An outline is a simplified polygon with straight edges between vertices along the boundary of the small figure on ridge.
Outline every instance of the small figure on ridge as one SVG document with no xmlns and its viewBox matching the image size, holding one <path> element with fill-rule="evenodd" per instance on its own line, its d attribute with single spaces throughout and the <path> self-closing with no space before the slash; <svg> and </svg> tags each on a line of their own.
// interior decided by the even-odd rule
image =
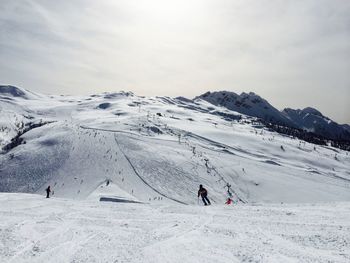
<svg viewBox="0 0 350 263">
<path fill-rule="evenodd" d="M 46 195 L 47 193 L 46 198 L 47 198 L 51 197 L 49 196 L 51 191 L 50 186 L 50 184 L 46 189 Z"/>
</svg>

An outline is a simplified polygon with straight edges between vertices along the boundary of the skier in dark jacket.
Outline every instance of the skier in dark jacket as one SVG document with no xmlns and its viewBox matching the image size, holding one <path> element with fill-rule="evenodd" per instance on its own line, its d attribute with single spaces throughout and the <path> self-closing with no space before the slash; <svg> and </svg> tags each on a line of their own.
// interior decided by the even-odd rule
<svg viewBox="0 0 350 263">
<path fill-rule="evenodd" d="M 207 191 L 201 184 L 199 187 L 198 193 L 198 197 L 201 196 L 202 198 L 202 200 L 205 206 L 209 204 L 209 205 L 211 204 L 210 201 L 207 196 Z"/>
<path fill-rule="evenodd" d="M 49 198 L 50 192 L 51 192 L 50 185 L 46 188 L 46 195 L 47 193 L 46 198 Z"/>
</svg>

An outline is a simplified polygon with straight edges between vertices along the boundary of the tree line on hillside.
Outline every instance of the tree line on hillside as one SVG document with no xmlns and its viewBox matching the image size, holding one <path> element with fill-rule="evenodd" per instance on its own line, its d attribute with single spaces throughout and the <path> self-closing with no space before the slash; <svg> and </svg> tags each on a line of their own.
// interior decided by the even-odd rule
<svg viewBox="0 0 350 263">
<path fill-rule="evenodd" d="M 324 137 L 325 136 L 318 135 L 312 132 L 307 131 L 302 129 L 290 127 L 279 124 L 268 122 L 261 119 L 259 119 L 259 123 L 260 122 L 267 128 L 271 131 L 274 131 L 283 134 L 306 141 L 307 142 L 319 145 L 330 145 L 337 148 L 348 151 L 350 151 L 350 141 L 346 140 L 337 140 Z"/>
</svg>

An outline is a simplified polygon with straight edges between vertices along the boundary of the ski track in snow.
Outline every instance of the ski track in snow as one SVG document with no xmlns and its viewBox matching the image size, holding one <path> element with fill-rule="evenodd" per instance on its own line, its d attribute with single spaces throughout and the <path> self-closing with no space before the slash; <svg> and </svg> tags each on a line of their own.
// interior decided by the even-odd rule
<svg viewBox="0 0 350 263">
<path fill-rule="evenodd" d="M 343 203 L 290 205 L 275 205 L 201 206 L 130 204 L 102 203 L 94 201 L 78 201 L 54 198 L 46 199 L 41 196 L 24 194 L 0 194 L 0 262 L 163 262 L 204 262 L 350 262 L 350 203 Z"/>
<path fill-rule="evenodd" d="M 130 165 L 134 171 L 136 175 L 140 178 L 140 180 L 157 193 L 164 197 L 174 201 L 178 203 L 186 205 L 187 204 L 183 202 L 170 197 L 154 188 L 148 183 L 145 180 L 137 171 L 135 167 L 130 160 L 123 150 L 121 148 L 118 142 L 117 135 L 114 135 L 115 139 L 116 142 L 121 152 L 127 160 Z"/>
</svg>

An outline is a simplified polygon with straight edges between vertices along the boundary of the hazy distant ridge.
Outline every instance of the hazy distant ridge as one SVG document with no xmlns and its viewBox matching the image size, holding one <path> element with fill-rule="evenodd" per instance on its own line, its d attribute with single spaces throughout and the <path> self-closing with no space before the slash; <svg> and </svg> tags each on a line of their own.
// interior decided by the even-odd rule
<svg viewBox="0 0 350 263">
<path fill-rule="evenodd" d="M 233 92 L 225 91 L 219 91 L 217 92 L 207 92 L 194 98 L 194 100 L 202 99 L 214 105 L 221 106 L 240 113 L 259 118 L 272 123 L 285 125 L 291 127 L 306 130 L 329 139 L 342 140 L 346 140 L 350 141 L 350 126 L 346 124 L 345 125 L 341 125 L 330 119 L 314 108 L 308 107 L 302 110 L 298 109 L 285 108 L 284 110 L 280 111 L 274 107 L 266 100 L 262 98 L 258 95 L 252 92 L 248 93 L 242 93 L 239 95 Z"/>
</svg>

